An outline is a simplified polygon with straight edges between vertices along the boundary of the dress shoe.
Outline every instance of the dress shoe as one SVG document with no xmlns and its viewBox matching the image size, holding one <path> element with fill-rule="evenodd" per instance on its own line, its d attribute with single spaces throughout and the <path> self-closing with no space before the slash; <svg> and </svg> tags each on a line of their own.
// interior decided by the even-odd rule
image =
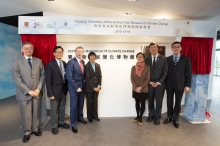
<svg viewBox="0 0 220 146">
<path fill-rule="evenodd" d="M 32 133 L 36 135 L 34 136 L 41 136 L 42 134 L 43 133 L 39 130 L 32 132 Z"/>
<path fill-rule="evenodd" d="M 59 133 L 59 132 L 58 128 L 52 128 L 52 133 L 55 135 Z"/>
<path fill-rule="evenodd" d="M 87 124 L 87 121 L 83 119 L 77 121 L 80 122 L 84 124 Z"/>
<path fill-rule="evenodd" d="M 98 118 L 93 118 L 94 120 L 99 121 L 101 120 Z"/>
<path fill-rule="evenodd" d="M 149 122 L 153 121 L 154 117 L 149 116 L 146 121 Z"/>
<path fill-rule="evenodd" d="M 155 117 L 154 123 L 155 125 L 159 125 L 160 123 L 160 119 L 156 119 Z"/>
<path fill-rule="evenodd" d="M 89 120 L 89 119 L 87 120 L 91 123 L 93 123 L 93 120 Z"/>
<path fill-rule="evenodd" d="M 24 143 L 27 143 L 29 141 L 30 137 L 30 135 L 24 135 L 23 140 Z"/>
<path fill-rule="evenodd" d="M 163 122 L 163 124 L 167 124 L 171 122 L 172 122 L 172 118 L 166 118 Z"/>
<path fill-rule="evenodd" d="M 62 124 L 58 124 L 58 127 L 62 127 L 66 129 L 67 129 L 71 126 L 65 123 L 64 124 L 60 125 Z"/>
<path fill-rule="evenodd" d="M 76 133 L 74 134 L 78 133 L 78 130 L 76 126 L 74 127 L 72 127 L 72 132 Z"/>
<path fill-rule="evenodd" d="M 135 123 L 138 121 L 138 117 L 137 117 L 133 119 L 132 122 Z"/>
<path fill-rule="evenodd" d="M 174 127 L 179 128 L 179 122 L 177 120 L 173 120 L 173 123 Z"/>
</svg>

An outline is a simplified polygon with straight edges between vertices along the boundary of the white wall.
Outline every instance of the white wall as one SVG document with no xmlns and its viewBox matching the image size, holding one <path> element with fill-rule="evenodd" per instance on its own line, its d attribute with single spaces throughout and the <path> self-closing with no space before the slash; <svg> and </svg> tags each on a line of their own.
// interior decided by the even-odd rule
<svg viewBox="0 0 220 146">
<path fill-rule="evenodd" d="M 120 61 L 114 60 L 115 62 L 110 61 L 96 60 L 101 66 L 103 76 L 102 81 L 102 88 L 99 95 L 99 101 L 98 112 L 100 117 L 123 117 L 136 116 L 135 106 L 135 102 L 132 96 L 132 88 L 130 80 L 130 72 L 131 68 L 136 62 L 135 58 L 134 60 Z M 172 54 L 170 47 L 171 43 L 176 40 L 175 38 L 151 37 L 147 37 L 141 36 L 137 37 L 131 36 L 94 36 L 72 35 L 58 35 L 57 38 L 58 45 L 60 45 L 66 50 L 70 49 L 74 49 L 79 45 L 84 47 L 84 49 L 129 49 L 135 49 L 135 55 L 141 51 L 141 46 L 149 45 L 150 42 L 156 42 L 162 46 L 166 46 L 166 55 L 168 56 Z M 166 95 L 164 98 L 162 113 L 166 112 Z M 69 113 L 69 95 L 67 99 L 66 113 Z M 147 102 L 146 103 L 146 108 L 144 116 L 148 115 Z M 84 107 L 84 116 L 86 116 L 86 101 Z M 63 60 L 68 61 L 67 55 L 64 56 Z M 68 52 L 64 52 L 65 54 Z"/>
</svg>

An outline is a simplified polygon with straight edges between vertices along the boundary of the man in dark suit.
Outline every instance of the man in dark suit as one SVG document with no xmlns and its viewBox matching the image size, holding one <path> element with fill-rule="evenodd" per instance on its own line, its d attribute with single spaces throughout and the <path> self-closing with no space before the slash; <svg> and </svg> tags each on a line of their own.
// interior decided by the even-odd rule
<svg viewBox="0 0 220 146">
<path fill-rule="evenodd" d="M 47 95 L 50 99 L 51 110 L 50 113 L 50 122 L 52 126 L 52 133 L 54 134 L 58 134 L 58 127 L 69 128 L 70 126 L 64 122 L 65 114 L 66 97 L 67 91 L 67 81 L 65 76 L 66 62 L 65 62 L 61 60 L 63 56 L 63 48 L 60 46 L 56 46 L 53 51 L 53 53 L 55 57 L 55 59 L 48 63 L 46 67 L 45 77 L 46 79 Z"/>
<path fill-rule="evenodd" d="M 191 85 L 192 71 L 190 58 L 182 55 L 180 53 L 181 49 L 182 51 L 182 46 L 180 42 L 174 42 L 171 47 L 172 51 L 173 51 L 173 55 L 167 57 L 168 67 L 169 68 L 166 80 L 167 100 L 167 110 L 168 108 L 167 115 L 167 119 L 165 119 L 163 123 L 166 124 L 173 121 L 173 125 L 177 128 L 179 128 L 179 121 L 178 123 L 179 114 L 181 110 L 181 102 L 183 94 L 184 91 L 189 92 Z M 175 94 L 175 104 L 173 108 L 173 104 L 174 92 Z"/>
<path fill-rule="evenodd" d="M 20 108 L 20 112 L 22 121 L 22 130 L 24 134 L 23 141 L 24 143 L 28 142 L 32 133 L 36 135 L 41 137 L 42 133 L 38 126 L 39 126 L 39 114 L 41 93 L 42 87 L 44 83 L 45 76 L 44 67 L 41 60 L 32 56 L 32 55 L 34 51 L 34 46 L 29 42 L 24 42 L 21 49 L 24 55 L 14 60 L 12 64 L 12 74 L 13 80 L 16 86 L 16 98 L 18 102 Z"/>
<path fill-rule="evenodd" d="M 81 123 L 85 124 L 88 122 L 83 119 L 83 112 L 84 98 L 85 88 L 84 84 L 85 74 L 85 65 L 83 60 L 82 59 L 82 58 L 84 51 L 83 47 L 80 46 L 75 49 L 75 54 L 76 56 L 67 63 L 66 72 L 66 76 L 68 83 L 68 87 L 70 95 L 70 120 L 73 132 L 76 133 L 78 132 L 77 125 L 77 121 L 81 122 Z"/>
<path fill-rule="evenodd" d="M 86 89 L 87 107 L 87 118 L 90 123 L 92 123 L 94 118 L 96 121 L 100 121 L 100 119 L 98 117 L 98 110 L 97 112 L 98 106 L 98 95 L 101 88 L 101 84 L 102 76 L 101 69 L 99 64 L 95 62 L 96 56 L 97 55 L 93 52 L 90 52 L 88 55 L 89 62 L 86 65 Z"/>
<path fill-rule="evenodd" d="M 150 75 L 149 90 L 148 103 L 149 117 L 147 118 L 147 122 L 150 122 L 154 120 L 154 124 L 157 125 L 161 124 L 160 123 L 161 114 L 162 104 L 164 94 L 165 86 L 165 80 L 167 73 L 168 70 L 166 57 L 159 54 L 158 53 L 159 47 L 157 44 L 153 43 L 152 42 L 149 46 L 149 50 L 151 54 L 151 56 L 145 59 L 145 63 L 150 67 Z M 156 109 L 154 106 L 154 98 L 156 101 Z"/>
</svg>

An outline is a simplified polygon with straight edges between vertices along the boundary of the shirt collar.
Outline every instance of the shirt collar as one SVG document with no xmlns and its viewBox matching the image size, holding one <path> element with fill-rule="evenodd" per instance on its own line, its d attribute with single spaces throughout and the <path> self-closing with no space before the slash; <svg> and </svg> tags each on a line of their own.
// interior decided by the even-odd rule
<svg viewBox="0 0 220 146">
<path fill-rule="evenodd" d="M 157 55 L 154 57 L 157 58 L 158 56 L 158 52 Z M 151 54 L 152 58 L 154 58 L 153 54 L 152 56 Z"/>
<path fill-rule="evenodd" d="M 179 58 L 181 54 L 176 55 L 178 56 L 173 55 L 173 57 L 175 57 Z"/>
<path fill-rule="evenodd" d="M 76 57 L 74 58 L 76 58 L 79 63 L 82 59 L 80 59 Z"/>
<path fill-rule="evenodd" d="M 29 58 L 31 58 L 32 61 L 32 57 L 33 56 L 29 57 L 25 55 L 24 56 L 26 60 Z"/>
<path fill-rule="evenodd" d="M 55 58 L 55 59 L 59 65 L 60 61 L 62 62 L 62 61 Z"/>
<path fill-rule="evenodd" d="M 95 65 L 95 61 L 94 63 L 90 62 L 92 65 Z"/>
</svg>

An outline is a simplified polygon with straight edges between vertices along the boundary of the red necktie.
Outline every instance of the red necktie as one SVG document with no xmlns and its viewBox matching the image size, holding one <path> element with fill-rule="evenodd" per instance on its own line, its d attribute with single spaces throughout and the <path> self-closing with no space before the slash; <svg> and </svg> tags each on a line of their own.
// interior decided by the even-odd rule
<svg viewBox="0 0 220 146">
<path fill-rule="evenodd" d="M 83 64 L 81 59 L 80 61 L 80 67 L 83 74 L 84 69 L 83 71 Z"/>
</svg>

